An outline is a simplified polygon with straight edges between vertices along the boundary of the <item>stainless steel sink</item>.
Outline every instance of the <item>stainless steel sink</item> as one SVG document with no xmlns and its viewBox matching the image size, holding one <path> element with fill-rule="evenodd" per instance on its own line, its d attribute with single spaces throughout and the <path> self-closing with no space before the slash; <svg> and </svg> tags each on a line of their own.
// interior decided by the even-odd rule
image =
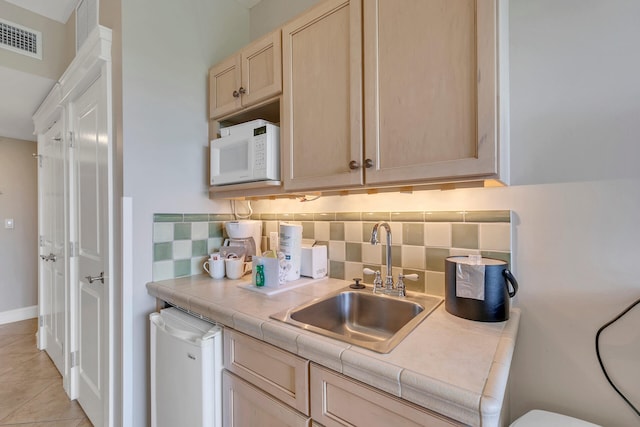
<svg viewBox="0 0 640 427">
<path fill-rule="evenodd" d="M 442 298 L 411 292 L 405 297 L 401 298 L 371 293 L 371 289 L 353 290 L 345 289 L 294 308 L 269 316 L 272 318 L 307 330 L 381 353 L 388 353 L 437 307 L 442 302 Z"/>
</svg>

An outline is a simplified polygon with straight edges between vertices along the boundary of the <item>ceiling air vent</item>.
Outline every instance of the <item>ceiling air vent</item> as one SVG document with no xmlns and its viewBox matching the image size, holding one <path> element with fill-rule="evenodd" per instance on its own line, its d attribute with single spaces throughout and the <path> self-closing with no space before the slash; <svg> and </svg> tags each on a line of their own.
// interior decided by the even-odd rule
<svg viewBox="0 0 640 427">
<path fill-rule="evenodd" d="M 11 51 L 38 59 L 42 59 L 42 36 L 41 32 L 1 19 L 0 20 L 0 47 Z"/>
</svg>

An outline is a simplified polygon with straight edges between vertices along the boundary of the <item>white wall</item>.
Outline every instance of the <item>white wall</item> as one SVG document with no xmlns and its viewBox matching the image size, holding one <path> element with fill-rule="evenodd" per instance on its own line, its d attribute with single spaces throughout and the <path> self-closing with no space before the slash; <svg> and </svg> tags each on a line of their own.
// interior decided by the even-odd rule
<svg viewBox="0 0 640 427">
<path fill-rule="evenodd" d="M 14 317 L 9 312 L 35 306 L 38 302 L 37 291 L 38 254 L 37 193 L 37 163 L 31 155 L 37 152 L 37 147 L 35 142 L 0 137 L 0 307 L 0 318 L 9 322 L 23 319 Z M 4 221 L 10 217 L 14 220 L 15 229 L 5 229 Z"/>
<path fill-rule="evenodd" d="M 319 0 L 263 0 L 250 10 L 251 18 L 251 24 L 250 35 L 252 41 L 280 26 L 287 21 L 319 2 Z"/>
<path fill-rule="evenodd" d="M 155 301 L 146 292 L 145 284 L 152 280 L 152 222 L 154 213 L 187 212 L 191 213 L 228 212 L 228 203 L 209 201 L 207 190 L 208 153 L 207 100 L 207 69 L 249 42 L 249 12 L 233 0 L 194 0 L 175 2 L 144 1 L 122 2 L 123 50 L 122 54 L 123 104 L 123 195 L 132 198 L 133 212 L 133 289 L 123 289 L 124 294 L 132 294 L 133 346 L 133 397 L 134 426 L 148 425 L 148 314 L 155 310 Z"/>
<path fill-rule="evenodd" d="M 505 188 L 421 192 L 409 194 L 330 197 L 306 204 L 288 200 L 256 202 L 255 211 L 272 212 L 415 210 L 510 209 L 516 212 L 513 233 L 513 267 L 521 286 L 516 302 L 523 312 L 511 376 L 511 414 L 514 418 L 533 408 L 557 411 L 606 426 L 637 426 L 638 418 L 609 387 L 598 365 L 594 348 L 595 331 L 640 296 L 640 276 L 635 267 L 640 256 L 638 216 L 640 209 L 640 141 L 640 83 L 640 52 L 636 47 L 640 36 L 640 2 L 629 0 L 536 0 L 510 0 L 511 109 L 511 162 L 512 186 Z M 640 306 L 603 338 L 603 357 L 613 377 L 636 405 L 640 405 L 640 371 L 637 364 L 640 351 Z"/>
</svg>

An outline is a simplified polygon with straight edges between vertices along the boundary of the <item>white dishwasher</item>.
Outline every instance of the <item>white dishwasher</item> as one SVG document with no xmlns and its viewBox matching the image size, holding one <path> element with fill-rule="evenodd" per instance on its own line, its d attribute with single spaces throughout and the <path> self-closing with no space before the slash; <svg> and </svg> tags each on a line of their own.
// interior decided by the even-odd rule
<svg viewBox="0 0 640 427">
<path fill-rule="evenodd" d="M 222 328 L 181 311 L 176 308 L 169 308 L 150 314 L 151 336 L 151 427 L 221 427 L 222 417 L 221 375 L 222 371 Z"/>
</svg>

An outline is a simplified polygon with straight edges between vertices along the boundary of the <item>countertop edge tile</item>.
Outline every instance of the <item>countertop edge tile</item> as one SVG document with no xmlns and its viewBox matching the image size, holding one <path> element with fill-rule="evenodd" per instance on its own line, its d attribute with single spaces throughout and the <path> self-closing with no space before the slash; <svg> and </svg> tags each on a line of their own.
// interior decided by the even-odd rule
<svg viewBox="0 0 640 427">
<path fill-rule="evenodd" d="M 393 364 L 369 358 L 369 357 L 351 349 L 346 349 L 341 355 L 343 374 L 360 381 L 398 397 L 400 397 L 400 376 L 402 368 Z"/>
<path fill-rule="evenodd" d="M 327 339 L 320 339 L 304 334 L 299 334 L 296 341 L 299 356 L 310 360 L 324 366 L 337 372 L 342 373 L 343 369 L 341 358 L 342 353 L 350 346 L 346 343 L 342 346 L 331 342 Z"/>
<path fill-rule="evenodd" d="M 432 378 L 404 369 L 400 374 L 401 393 L 400 397 L 404 399 L 461 422 L 471 425 L 480 425 L 481 416 L 479 412 L 481 395 L 468 390 L 464 390 L 436 379 Z"/>
<path fill-rule="evenodd" d="M 277 321 L 270 320 L 263 323 L 262 328 L 263 337 L 264 341 L 275 346 L 288 351 L 294 354 L 298 354 L 297 338 L 299 334 L 295 331 L 281 326 Z"/>
<path fill-rule="evenodd" d="M 238 331 L 263 341 L 262 324 L 265 322 L 261 320 L 241 312 L 237 312 L 233 314 L 233 328 Z"/>
</svg>

